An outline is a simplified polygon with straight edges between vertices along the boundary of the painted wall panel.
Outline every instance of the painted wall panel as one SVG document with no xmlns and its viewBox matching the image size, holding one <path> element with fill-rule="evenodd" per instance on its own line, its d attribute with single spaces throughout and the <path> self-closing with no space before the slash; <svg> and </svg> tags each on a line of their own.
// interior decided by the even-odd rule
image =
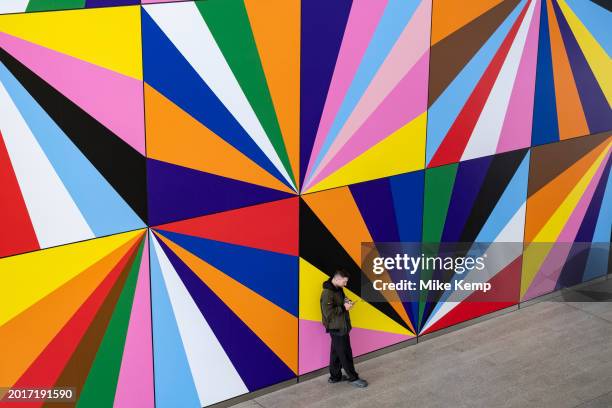
<svg viewBox="0 0 612 408">
<path fill-rule="evenodd" d="M 0 384 L 76 385 L 81 407 L 97 399 L 107 406 L 208 406 L 315 371 L 328 365 L 330 339 L 322 327 L 319 302 L 322 284 L 338 266 L 350 271 L 349 297 L 362 299 L 351 313 L 353 350 L 357 356 L 437 331 L 568 286 L 603 276 L 609 268 L 612 215 L 611 158 L 612 136 L 610 39 L 606 36 L 612 14 L 600 0 L 490 0 L 459 2 L 452 0 L 207 0 L 185 1 L 134 0 L 2 0 L 0 6 L 0 200 L 0 344 L 13 351 L 0 369 Z M 492 243 L 489 252 L 500 260 L 490 281 L 504 291 L 504 301 L 492 295 L 440 293 L 436 298 L 405 302 L 393 291 L 366 300 L 360 284 L 374 279 L 360 269 L 362 242 Z"/>
</svg>

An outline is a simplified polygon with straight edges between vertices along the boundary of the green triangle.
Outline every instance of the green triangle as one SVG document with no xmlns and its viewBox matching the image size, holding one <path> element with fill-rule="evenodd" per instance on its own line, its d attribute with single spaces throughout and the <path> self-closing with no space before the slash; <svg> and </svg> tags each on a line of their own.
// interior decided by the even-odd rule
<svg viewBox="0 0 612 408">
<path fill-rule="evenodd" d="M 223 0 L 221 1 L 208 1 L 195 3 L 204 19 L 245 95 L 257 116 L 288 174 L 297 186 L 289 160 L 261 61 L 253 35 L 245 6 L 242 0 Z"/>
<path fill-rule="evenodd" d="M 131 267 L 127 278 L 106 331 L 78 400 L 77 407 L 108 407 L 113 406 L 127 332 L 143 250 L 145 240 L 143 239 L 139 247 L 137 255 Z"/>
<path fill-rule="evenodd" d="M 85 7 L 85 0 L 30 0 L 26 9 L 26 12 L 45 11 L 55 10 L 72 9 L 77 9 Z"/>
<path fill-rule="evenodd" d="M 430 243 L 440 242 L 443 232 L 456 175 L 458 164 L 453 164 L 427 169 L 425 175 L 425 195 L 423 221 L 423 242 Z M 419 327 L 422 326 L 423 315 L 427 297 L 427 291 L 421 291 L 419 303 Z M 432 277 L 430 271 L 422 270 L 422 279 L 426 280 Z M 437 248 L 433 245 L 429 249 L 433 253 L 428 253 L 423 255 L 437 255 Z"/>
</svg>

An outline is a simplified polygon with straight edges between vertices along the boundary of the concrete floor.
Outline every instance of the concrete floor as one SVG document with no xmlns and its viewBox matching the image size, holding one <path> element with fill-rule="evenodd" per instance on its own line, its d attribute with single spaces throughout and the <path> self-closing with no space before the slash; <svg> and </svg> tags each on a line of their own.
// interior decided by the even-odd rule
<svg viewBox="0 0 612 408">
<path fill-rule="evenodd" d="M 328 407 L 358 408 L 409 407 L 487 407 L 551 407 L 612 408 L 612 279 L 591 286 L 557 296 L 554 300 L 539 302 L 509 313 L 357 364 L 357 370 L 371 385 L 365 389 L 357 389 L 345 383 L 327 384 L 327 374 L 236 405 L 240 408 Z M 585 297 L 596 298 L 599 302 L 574 302 Z"/>
</svg>

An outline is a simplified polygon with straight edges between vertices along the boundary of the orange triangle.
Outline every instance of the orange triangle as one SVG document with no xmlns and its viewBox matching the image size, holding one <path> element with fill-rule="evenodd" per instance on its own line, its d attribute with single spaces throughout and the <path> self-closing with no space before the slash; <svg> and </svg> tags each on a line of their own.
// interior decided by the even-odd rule
<svg viewBox="0 0 612 408">
<path fill-rule="evenodd" d="M 147 154 L 151 158 L 213 174 L 234 179 L 294 194 L 292 190 L 221 138 L 150 86 L 145 83 L 145 97 L 147 132 Z"/>
</svg>

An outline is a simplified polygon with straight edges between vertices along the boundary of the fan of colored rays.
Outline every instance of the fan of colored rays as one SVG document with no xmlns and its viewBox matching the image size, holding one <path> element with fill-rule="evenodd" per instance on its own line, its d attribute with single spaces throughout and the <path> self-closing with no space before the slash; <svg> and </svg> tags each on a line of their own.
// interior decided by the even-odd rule
<svg viewBox="0 0 612 408">
<path fill-rule="evenodd" d="M 149 157 L 150 221 L 152 225 L 284 198 L 296 193 L 296 186 L 299 119 L 299 2 L 294 2 L 228 1 L 202 1 L 144 6 L 142 16 L 147 136 L 147 148 Z M 201 191 L 209 191 L 218 197 L 214 200 L 201 200 Z"/>
<path fill-rule="evenodd" d="M 521 286 L 521 299 L 525 300 L 607 274 L 608 266 L 609 247 L 612 221 L 612 189 L 609 175 L 611 163 L 612 137 L 608 134 L 601 134 L 533 148 L 530 173 L 529 197 L 527 203 L 527 221 L 525 233 L 525 258 Z"/>
<path fill-rule="evenodd" d="M 155 227 L 153 235 L 152 278 L 155 368 L 157 403 L 161 406 L 198 406 L 209 405 L 295 377 L 298 372 L 298 303 L 298 197 L 287 199 L 175 222 Z"/>
<path fill-rule="evenodd" d="M 379 242 L 418 241 L 421 234 L 423 177 L 422 171 L 405 174 L 303 195 L 300 207 L 300 318 L 299 367 L 300 375 L 328 365 L 329 337 L 322 328 L 319 300 L 323 283 L 339 267 L 346 269 L 351 275 L 346 291 L 347 296 L 353 299 L 360 299 L 362 285 L 375 277 L 361 270 L 362 242 Z M 361 299 L 351 312 L 352 326 L 351 339 L 354 355 L 361 355 L 414 337 L 415 330 L 412 322 L 415 315 L 413 305 L 401 302 L 397 293 L 389 291 L 383 294 L 376 292 L 376 298 Z"/>
<path fill-rule="evenodd" d="M 535 0 L 481 1 L 465 6 L 461 3 L 441 0 L 434 3 L 432 36 L 428 131 L 427 140 L 427 165 L 434 166 L 588 134 L 609 130 L 612 117 L 609 107 L 612 90 L 605 74 L 611 68 L 608 56 L 612 48 L 605 29 L 611 22 L 610 13 L 591 1 Z"/>
<path fill-rule="evenodd" d="M 377 2 L 340 0 L 333 2 L 312 1 L 302 2 L 301 151 L 301 173 L 304 192 L 312 192 L 415 170 L 423 167 L 425 141 L 431 0 L 400 1 L 394 0 Z"/>
<path fill-rule="evenodd" d="M 415 322 L 422 335 L 513 305 L 517 303 L 521 276 L 522 244 L 524 230 L 529 158 L 529 153 L 525 149 L 467 161 L 426 170 L 423 231 L 423 243 L 475 243 L 469 246 L 466 254 L 475 248 L 480 256 L 487 256 L 487 276 L 493 290 L 486 294 L 476 292 L 459 294 L 453 290 L 433 294 L 422 291 Z M 468 272 L 461 275 L 439 276 L 423 271 L 423 277 L 443 280 L 462 279 L 467 282 L 483 280 L 483 276 Z M 426 255 L 438 255 L 434 245 Z"/>
<path fill-rule="evenodd" d="M 46 11 L 73 9 L 118 6 L 133 5 L 140 5 L 140 0 L 3 0 L 0 4 L 0 14 Z"/>
<path fill-rule="evenodd" d="M 1 222 L 13 236 L 0 242 L 0 255 L 10 255 L 144 227 L 146 216 L 144 137 L 142 94 L 142 66 L 138 55 L 140 46 L 139 7 L 128 7 L 0 16 L 0 100 L 3 124 L 0 146 L 0 174 L 3 190 Z M 125 28 L 120 34 L 110 28 L 109 20 Z M 53 35 L 49 35 L 48 27 L 53 27 Z"/>
<path fill-rule="evenodd" d="M 61 387 L 74 388 L 78 401 L 77 406 L 126 406 L 153 405 L 153 373 L 151 337 L 148 246 L 144 231 L 140 230 L 0 259 L 0 277 L 3 283 L 0 288 L 0 345 L 4 351 L 0 368 L 0 383 L 13 388 L 26 388 L 35 385 L 42 388 Z M 32 402 L 30 406 L 42 406 L 45 402 Z"/>
</svg>

